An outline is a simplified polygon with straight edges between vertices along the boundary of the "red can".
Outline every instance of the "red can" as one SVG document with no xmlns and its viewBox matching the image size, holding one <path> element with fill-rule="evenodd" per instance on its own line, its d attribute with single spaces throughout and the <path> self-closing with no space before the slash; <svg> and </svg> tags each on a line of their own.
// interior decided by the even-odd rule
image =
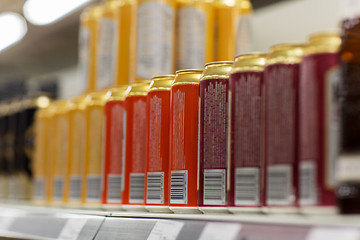
<svg viewBox="0 0 360 240">
<path fill-rule="evenodd" d="M 335 172 L 336 160 L 339 155 L 340 124 L 339 103 L 336 95 L 339 91 L 340 77 L 338 67 L 339 63 L 338 54 L 337 54 L 341 41 L 340 37 L 335 34 L 317 34 L 310 37 L 309 45 L 306 48 L 306 55 L 303 59 L 301 66 L 300 97 L 300 195 L 300 204 L 303 211 L 311 213 L 328 211 L 335 212 L 335 196 L 334 192 L 335 182 Z"/>
<path fill-rule="evenodd" d="M 228 132 L 228 99 L 229 77 L 230 72 L 233 62 L 213 62 L 205 65 L 203 74 L 200 80 L 199 89 L 200 96 L 199 101 L 199 164 L 199 180 L 198 203 L 201 211 L 206 212 L 227 212 L 226 206 L 228 201 L 227 196 L 227 192 L 229 187 L 228 180 L 230 168 L 228 161 L 228 150 L 227 146 Z"/>
<path fill-rule="evenodd" d="M 267 210 L 283 212 L 293 212 L 298 210 L 298 201 L 299 191 L 298 187 L 299 143 L 299 111 L 298 107 L 299 103 L 299 82 L 300 76 L 299 72 L 301 59 L 304 53 L 304 46 L 293 44 L 283 44 L 272 47 L 267 61 L 267 65 L 265 69 L 265 150 L 266 198 L 266 202 Z"/>
<path fill-rule="evenodd" d="M 105 208 L 121 208 L 122 198 L 124 187 L 125 155 L 126 123 L 126 116 L 125 101 L 127 86 L 121 86 L 109 90 L 107 94 L 107 101 L 105 105 L 105 131 L 104 142 L 105 140 L 104 149 L 104 159 L 103 174 L 102 203 Z"/>
<path fill-rule="evenodd" d="M 127 91 L 127 95 L 125 100 L 126 114 L 126 149 L 125 172 L 125 183 L 122 198 L 123 208 L 127 210 L 145 210 L 144 206 L 145 166 L 145 160 L 146 156 L 145 152 L 146 144 L 146 122 L 147 100 L 147 94 L 150 83 L 150 81 L 133 83 Z"/>
<path fill-rule="evenodd" d="M 184 213 L 198 212 L 197 203 L 198 179 L 198 144 L 199 92 L 199 81 L 203 70 L 181 70 L 176 72 L 175 79 L 171 87 L 170 104 L 170 162 L 169 166 L 170 178 L 170 187 L 169 191 L 170 199 L 170 209 L 175 212 Z"/>
<path fill-rule="evenodd" d="M 169 161 L 170 117 L 170 93 L 171 85 L 175 77 L 174 75 L 167 75 L 153 78 L 147 96 L 147 116 L 146 149 L 146 168 L 145 189 L 146 209 L 151 212 L 171 212 L 168 207 L 169 201 L 169 181 Z"/>
<path fill-rule="evenodd" d="M 229 210 L 234 213 L 247 211 L 248 212 L 259 212 L 264 203 L 264 198 L 262 190 L 264 185 L 264 91 L 264 71 L 266 60 L 266 54 L 247 54 L 236 57 L 230 74 L 229 91 L 229 99 L 230 105 L 229 116 L 230 120 L 229 133 L 230 145 L 229 143 L 230 170 L 230 188 L 228 197 L 228 201 Z"/>
</svg>

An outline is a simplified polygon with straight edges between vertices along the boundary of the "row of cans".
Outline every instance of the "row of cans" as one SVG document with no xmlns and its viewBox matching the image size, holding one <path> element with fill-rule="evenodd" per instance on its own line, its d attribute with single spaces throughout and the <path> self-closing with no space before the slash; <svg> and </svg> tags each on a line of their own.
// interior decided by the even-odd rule
<svg viewBox="0 0 360 240">
<path fill-rule="evenodd" d="M 223 61 L 207 63 L 204 69 L 178 70 L 175 75 L 166 75 L 155 77 L 150 81 L 143 81 L 81 96 L 68 101 L 56 101 L 50 107 L 37 111 L 36 120 L 37 126 L 35 190 L 34 200 L 41 203 L 64 204 L 71 206 L 99 207 L 160 212 L 215 212 L 270 211 L 291 212 L 310 209 L 327 212 L 335 209 L 335 197 L 334 193 L 336 161 L 338 155 L 339 121 L 338 91 L 340 80 L 338 68 L 338 50 L 341 40 L 335 33 L 312 34 L 307 44 L 284 44 L 273 46 L 268 54 L 258 53 L 244 54 L 236 57 L 234 62 Z"/>
<path fill-rule="evenodd" d="M 237 0 L 231 1 L 217 0 L 109 0 L 98 5 L 85 9 L 81 16 L 79 43 L 80 72 L 84 90 L 93 91 L 115 86 L 130 84 L 136 80 L 150 79 L 155 76 L 173 73 L 175 69 L 202 68 L 206 62 L 232 60 L 234 55 L 250 51 L 250 27 L 252 7 L 249 0 Z"/>
</svg>

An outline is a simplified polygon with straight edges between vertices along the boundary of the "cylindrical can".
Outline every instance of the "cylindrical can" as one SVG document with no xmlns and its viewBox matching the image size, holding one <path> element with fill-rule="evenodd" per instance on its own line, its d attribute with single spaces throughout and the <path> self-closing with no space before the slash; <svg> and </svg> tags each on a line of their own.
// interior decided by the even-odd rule
<svg viewBox="0 0 360 240">
<path fill-rule="evenodd" d="M 97 34 L 98 39 L 96 49 L 96 89 L 98 90 L 109 87 L 114 86 L 115 82 L 116 67 L 117 59 L 117 35 L 118 37 L 117 31 L 119 31 L 118 25 L 119 19 L 118 21 L 119 16 L 116 12 L 118 5 L 118 1 L 108 1 L 103 4 L 103 10 L 102 10 L 98 20 L 98 30 Z"/>
<path fill-rule="evenodd" d="M 146 141 L 145 188 L 146 209 L 152 212 L 170 212 L 168 207 L 169 201 L 169 181 L 169 163 L 170 113 L 170 93 L 171 85 L 174 80 L 175 75 L 168 75 L 164 76 L 159 76 L 152 79 L 147 96 L 147 108 Z"/>
<path fill-rule="evenodd" d="M 228 160 L 228 116 L 229 100 L 228 96 L 229 84 L 229 75 L 233 62 L 213 62 L 205 65 L 205 68 L 201 77 L 199 87 L 199 140 L 199 167 L 199 180 L 198 205 L 203 212 L 228 212 L 226 207 L 228 203 L 227 194 L 230 186 L 229 179 L 230 166 Z"/>
<path fill-rule="evenodd" d="M 81 203 L 86 207 L 99 207 L 101 203 L 102 176 L 103 158 L 103 152 L 104 118 L 104 107 L 106 99 L 106 91 L 101 91 L 99 92 L 93 92 L 87 95 L 86 100 L 85 116 L 86 118 L 86 137 L 85 154 L 83 166 L 84 166 L 83 172 L 81 198 Z"/>
<path fill-rule="evenodd" d="M 97 68 L 96 69 L 97 56 L 96 58 L 97 51 L 99 24 L 99 19 L 102 13 L 103 9 L 101 6 L 96 6 L 85 9 L 81 16 L 80 20 L 79 41 L 79 60 L 80 76 L 83 92 L 87 91 L 91 91 L 95 90 L 96 86 Z"/>
<path fill-rule="evenodd" d="M 203 0 L 196 1 L 184 0 L 179 0 L 177 12 L 177 41 L 176 64 L 176 69 L 202 68 L 206 62 L 210 62 L 214 61 L 215 23 L 215 11 L 213 3 L 211 1 Z"/>
<path fill-rule="evenodd" d="M 104 139 L 105 143 L 104 158 L 104 164 L 103 168 L 104 170 L 102 194 L 102 203 L 105 208 L 121 208 L 122 198 L 124 187 L 124 182 L 126 137 L 126 118 L 127 114 L 125 104 L 126 92 L 129 86 L 120 86 L 109 90 L 107 94 L 107 101 L 105 105 L 105 134 Z"/>
<path fill-rule="evenodd" d="M 115 79 L 116 86 L 127 85 L 134 81 L 135 76 L 135 72 L 136 32 L 136 18 L 137 2 L 134 0 L 119 0 L 115 11 L 116 18 L 118 19 L 117 26 L 118 30 L 117 31 L 116 42 L 117 40 L 116 49 L 117 53 L 116 68 L 116 72 Z"/>
<path fill-rule="evenodd" d="M 251 35 L 250 22 L 251 20 L 252 6 L 249 0 L 236 0 L 232 1 L 222 0 L 215 0 L 216 12 L 216 23 L 217 21 L 216 38 L 217 43 L 216 46 L 217 51 L 216 54 L 216 61 L 231 61 L 237 55 L 241 53 L 248 52 L 251 50 Z"/>
<path fill-rule="evenodd" d="M 229 204 L 229 210 L 234 213 L 246 211 L 251 212 L 258 212 L 265 201 L 262 190 L 264 185 L 264 93 L 264 71 L 266 60 L 266 54 L 254 53 L 236 57 L 230 74 L 229 105 L 229 141 L 230 181 L 230 188 L 228 198 Z"/>
<path fill-rule="evenodd" d="M 155 76 L 170 74 L 174 71 L 174 50 L 175 32 L 176 0 L 138 0 L 137 18 L 136 61 L 136 74 L 135 78 L 138 80 L 143 80 L 150 79 Z"/>
<path fill-rule="evenodd" d="M 198 133 L 199 129 L 198 125 L 199 113 L 199 82 L 203 70 L 193 69 L 195 70 L 180 70 L 176 72 L 175 79 L 171 87 L 170 96 L 170 156 L 169 171 L 170 177 L 169 182 L 170 209 L 175 212 L 183 212 L 187 213 L 196 212 L 200 212 L 197 207 L 197 192 L 199 188 L 198 183 Z"/>
<path fill-rule="evenodd" d="M 54 121 L 54 126 L 53 131 L 55 134 L 54 138 L 55 144 L 55 155 L 53 165 L 53 182 L 51 183 L 53 186 L 53 199 L 52 204 L 58 205 L 62 204 L 64 199 L 64 184 L 67 168 L 68 161 L 69 139 L 69 119 L 68 112 L 69 108 L 68 101 L 64 100 L 59 100 L 54 102 L 55 106 Z"/>
<path fill-rule="evenodd" d="M 145 82 L 135 83 L 128 88 L 126 93 L 127 95 L 125 100 L 126 112 L 126 149 L 125 172 L 125 184 L 122 198 L 123 208 L 127 210 L 135 209 L 138 210 L 144 210 L 143 206 L 145 202 L 144 200 L 145 182 L 145 162 L 146 156 L 145 152 L 146 142 L 146 121 L 147 99 L 147 92 L 150 84 L 149 80 Z"/>
<path fill-rule="evenodd" d="M 299 191 L 298 187 L 299 143 L 299 104 L 300 64 L 304 51 L 304 45 L 296 44 L 280 44 L 282 45 L 273 46 L 267 60 L 265 71 L 265 167 L 266 183 L 265 192 L 267 209 L 273 211 L 280 211 L 291 212 L 298 211 L 298 201 Z"/>
<path fill-rule="evenodd" d="M 67 168 L 65 176 L 64 197 L 64 203 L 67 205 L 76 207 L 80 206 L 81 201 L 82 181 L 83 183 L 82 176 L 84 169 L 86 142 L 87 135 L 86 130 L 86 124 L 87 126 L 85 111 L 85 104 L 86 94 L 81 96 L 75 97 L 70 100 L 68 113 L 69 117 L 69 139 L 68 137 L 69 144 L 68 157 Z"/>
<path fill-rule="evenodd" d="M 335 171 L 337 159 L 339 155 L 340 140 L 340 118 L 339 114 L 340 110 L 338 97 L 340 82 L 338 51 L 341 43 L 341 39 L 338 35 L 329 33 L 311 35 L 309 43 L 306 47 L 306 53 L 301 64 L 301 76 L 299 88 L 299 95 L 300 107 L 299 111 L 300 121 L 300 150 L 299 154 L 300 188 L 300 204 L 303 211 L 311 213 L 322 211 L 330 211 L 334 213 L 336 204 L 334 190 L 336 185 L 335 176 Z"/>
</svg>

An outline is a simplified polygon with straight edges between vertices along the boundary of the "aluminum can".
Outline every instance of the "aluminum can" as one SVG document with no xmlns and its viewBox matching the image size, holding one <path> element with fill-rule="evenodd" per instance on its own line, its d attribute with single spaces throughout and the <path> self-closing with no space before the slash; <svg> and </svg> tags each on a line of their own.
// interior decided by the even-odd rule
<svg viewBox="0 0 360 240">
<path fill-rule="evenodd" d="M 198 125 L 199 113 L 199 82 L 203 70 L 196 70 L 180 70 L 176 72 L 175 79 L 171 87 L 170 98 L 170 161 L 169 166 L 170 180 L 170 188 L 169 192 L 170 200 L 170 209 L 175 212 L 184 213 L 200 212 L 197 206 L 197 192 L 199 188 L 198 183 L 198 143 L 198 134 L 199 129 Z"/>
<path fill-rule="evenodd" d="M 338 156 L 339 158 L 340 136 L 340 111 L 338 94 L 340 87 L 340 77 L 338 52 L 341 42 L 339 35 L 328 33 L 319 33 L 311 36 L 305 50 L 305 55 L 301 64 L 301 77 L 299 89 L 300 113 L 300 150 L 299 154 L 300 158 L 300 163 L 299 167 L 300 175 L 300 203 L 302 211 L 312 213 L 323 211 L 337 212 L 335 208 L 336 203 L 334 191 L 336 185 L 335 172 Z"/>
<path fill-rule="evenodd" d="M 172 82 L 174 81 L 175 75 L 167 75 L 163 76 L 154 77 L 151 82 L 147 96 L 147 108 L 146 141 L 146 158 L 145 169 L 146 173 L 145 180 L 145 189 L 146 209 L 152 212 L 170 212 L 168 207 L 169 201 L 169 151 L 170 129 L 170 91 Z"/>
</svg>

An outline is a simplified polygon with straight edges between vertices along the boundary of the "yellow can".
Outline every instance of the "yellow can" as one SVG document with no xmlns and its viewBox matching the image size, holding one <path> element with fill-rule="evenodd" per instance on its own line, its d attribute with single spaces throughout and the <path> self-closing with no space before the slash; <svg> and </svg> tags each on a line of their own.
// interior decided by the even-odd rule
<svg viewBox="0 0 360 240">
<path fill-rule="evenodd" d="M 214 61 L 215 19 L 215 9 L 212 0 L 179 0 L 177 12 L 177 42 L 176 65 L 176 69 L 203 68 L 206 62 L 210 62 Z"/>
<path fill-rule="evenodd" d="M 95 89 L 96 85 L 96 81 L 97 71 L 96 67 L 97 57 L 96 59 L 97 52 L 99 24 L 99 19 L 102 14 L 103 8 L 100 6 L 96 6 L 85 9 L 81 16 L 80 20 L 79 41 L 79 58 L 80 76 L 82 84 L 83 92 L 87 91 L 91 91 Z"/>
<path fill-rule="evenodd" d="M 232 61 L 236 55 L 238 55 L 242 53 L 251 51 L 251 34 L 250 23 L 252 10 L 252 6 L 249 0 L 215 0 L 216 12 L 217 29 L 216 34 L 217 43 L 216 58 L 217 61 Z"/>
<path fill-rule="evenodd" d="M 138 0 L 137 18 L 136 47 L 136 80 L 143 80 L 150 79 L 155 76 L 170 74 L 174 73 L 174 52 L 175 32 L 176 0 Z"/>
<path fill-rule="evenodd" d="M 47 170 L 45 166 L 47 165 L 47 159 L 48 143 L 47 134 L 50 130 L 48 125 L 49 121 L 49 109 L 47 105 L 42 108 L 38 109 L 35 115 L 35 124 L 34 128 L 35 134 L 35 143 L 33 167 L 33 185 L 34 183 L 33 190 L 34 188 L 33 195 L 33 202 L 36 204 L 44 204 L 46 199 Z"/>
<path fill-rule="evenodd" d="M 86 134 L 85 157 L 84 168 L 82 182 L 81 203 L 88 207 L 95 206 L 99 206 L 101 203 L 101 192 L 103 159 L 104 117 L 104 108 L 106 97 L 106 90 L 101 92 L 93 92 L 86 96 L 86 104 L 85 115 L 87 124 L 86 125 Z"/>
<path fill-rule="evenodd" d="M 54 127 L 53 131 L 55 134 L 54 138 L 55 144 L 55 153 L 53 165 L 53 183 L 52 181 L 53 189 L 53 204 L 57 205 L 63 203 L 64 193 L 64 185 L 65 175 L 67 168 L 67 164 L 69 145 L 69 117 L 68 113 L 69 109 L 69 105 L 68 101 L 64 100 L 59 100 L 55 102 Z"/>
<path fill-rule="evenodd" d="M 83 163 L 85 160 L 86 134 L 86 126 L 85 103 L 86 95 L 82 95 L 74 98 L 70 100 L 69 105 L 69 109 L 67 113 L 69 120 L 69 138 L 68 136 L 69 145 L 67 168 L 65 175 L 64 190 L 64 203 L 75 207 L 80 205 L 81 199 L 82 176 L 84 169 Z"/>
</svg>

